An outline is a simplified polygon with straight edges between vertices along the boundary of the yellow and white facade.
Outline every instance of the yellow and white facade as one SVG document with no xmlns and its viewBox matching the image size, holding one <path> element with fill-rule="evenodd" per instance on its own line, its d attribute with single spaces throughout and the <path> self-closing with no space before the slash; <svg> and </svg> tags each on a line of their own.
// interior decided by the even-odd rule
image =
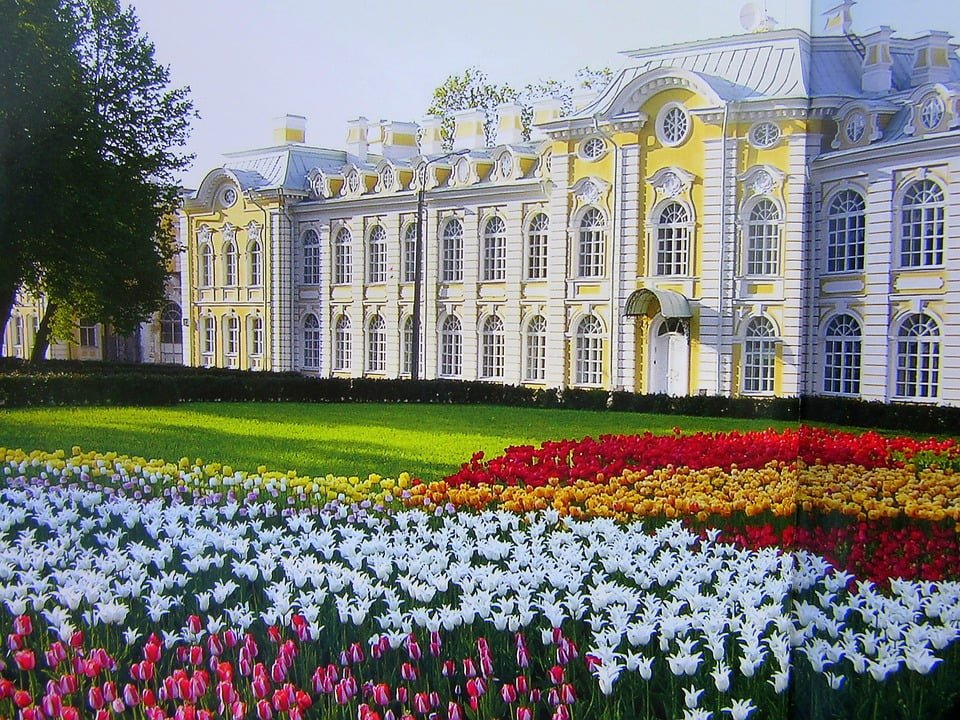
<svg viewBox="0 0 960 720">
<path fill-rule="evenodd" d="M 634 62 L 601 93 L 565 117 L 556 99 L 535 106 L 535 141 L 523 141 L 519 105 L 498 108 L 496 145 L 487 147 L 480 110 L 457 113 L 453 155 L 441 149 L 437 117 L 414 123 L 353 121 L 343 151 L 304 146 L 302 118 L 286 117 L 276 147 L 232 155 L 225 167 L 212 170 L 184 208 L 181 230 L 188 246 L 184 293 L 189 322 L 186 356 L 191 364 L 298 371 L 325 376 L 394 378 L 410 375 L 418 196 L 425 196 L 420 375 L 549 387 L 591 387 L 647 393 L 779 396 L 826 394 L 876 400 L 960 404 L 960 341 L 960 62 L 947 34 L 933 32 L 904 40 L 885 27 L 862 38 L 862 52 L 845 37 L 811 37 L 800 30 L 765 32 L 628 52 Z"/>
</svg>

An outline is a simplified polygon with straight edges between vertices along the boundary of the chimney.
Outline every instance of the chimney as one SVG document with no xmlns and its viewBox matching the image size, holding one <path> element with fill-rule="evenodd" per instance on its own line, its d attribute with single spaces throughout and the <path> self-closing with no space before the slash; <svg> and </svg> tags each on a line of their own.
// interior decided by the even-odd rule
<svg viewBox="0 0 960 720">
<path fill-rule="evenodd" d="M 531 134 L 531 139 L 541 139 L 545 137 L 544 133 L 536 128 L 537 125 L 551 122 L 560 118 L 562 113 L 562 98 L 550 96 L 536 101 L 533 105 L 533 116 Z"/>
<path fill-rule="evenodd" d="M 348 122 L 348 129 L 346 147 L 347 152 L 358 157 L 362 161 L 366 161 L 368 152 L 368 122 L 366 117 L 362 116 Z"/>
<path fill-rule="evenodd" d="M 368 126 L 367 135 L 367 150 L 369 155 L 382 155 L 383 139 L 383 126 L 384 120 L 379 121 Z"/>
<path fill-rule="evenodd" d="M 862 62 L 861 88 L 863 92 L 871 94 L 888 94 L 892 88 L 892 58 L 890 48 L 890 39 L 893 33 L 892 29 L 888 26 L 881 26 L 880 28 L 862 37 L 865 48 L 865 55 Z"/>
<path fill-rule="evenodd" d="M 301 144 L 305 142 L 305 130 L 306 118 L 298 115 L 287 114 L 274 119 L 274 125 L 273 138 L 274 144 L 279 145 L 291 143 L 299 143 Z"/>
<path fill-rule="evenodd" d="M 417 139 L 417 124 L 410 122 L 388 121 L 381 121 L 380 127 L 381 137 L 381 144 L 380 153 L 385 158 L 391 160 L 401 160 L 414 157 L 418 154 Z"/>
<path fill-rule="evenodd" d="M 915 53 L 911 77 L 911 86 L 917 86 L 928 83 L 948 82 L 951 78 L 950 56 L 952 52 L 950 45 L 951 33 L 940 31 L 928 31 L 926 34 L 914 39 Z"/>
<path fill-rule="evenodd" d="M 522 105 L 515 103 L 503 103 L 497 107 L 498 119 L 497 134 L 496 141 L 498 145 L 516 144 L 523 141 Z"/>
<path fill-rule="evenodd" d="M 420 154 L 426 156 L 439 154 L 443 152 L 441 132 L 442 118 L 434 115 L 428 115 L 423 118 L 420 124 L 420 146 L 419 150 Z"/>
<path fill-rule="evenodd" d="M 470 149 L 480 149 L 486 147 L 485 121 L 486 117 L 484 111 L 480 109 L 473 108 L 453 113 L 455 125 L 453 150 Z"/>
</svg>

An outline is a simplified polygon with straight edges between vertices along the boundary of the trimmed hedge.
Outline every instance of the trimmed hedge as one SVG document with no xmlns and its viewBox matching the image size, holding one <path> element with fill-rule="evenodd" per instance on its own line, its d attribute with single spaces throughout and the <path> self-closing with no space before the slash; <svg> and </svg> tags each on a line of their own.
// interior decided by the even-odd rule
<svg viewBox="0 0 960 720">
<path fill-rule="evenodd" d="M 6 357 L 0 360 L 0 408 L 46 405 L 124 405 L 161 406 L 194 401 L 255 402 L 386 402 L 495 405 L 618 411 L 698 416 L 826 422 L 849 426 L 951 435 L 960 432 L 960 408 L 921 404 L 868 402 L 854 399 L 814 396 L 761 399 L 702 395 L 678 397 L 574 388 L 541 389 L 476 381 L 318 378 L 294 373 L 272 373 L 157 365 L 55 361 L 34 365 Z"/>
</svg>

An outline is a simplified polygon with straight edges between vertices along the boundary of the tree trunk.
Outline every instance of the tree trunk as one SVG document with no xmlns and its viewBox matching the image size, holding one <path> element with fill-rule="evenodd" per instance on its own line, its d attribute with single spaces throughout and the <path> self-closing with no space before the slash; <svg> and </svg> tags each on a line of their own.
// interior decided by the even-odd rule
<svg viewBox="0 0 960 720">
<path fill-rule="evenodd" d="M 49 346 L 51 325 L 57 309 L 57 304 L 51 300 L 47 305 L 42 319 L 39 325 L 30 359 L 30 363 L 38 363 L 43 361 Z"/>
<path fill-rule="evenodd" d="M 4 355 L 3 354 L 5 334 L 5 330 L 11 316 L 16 294 L 16 286 L 11 286 L 13 287 L 0 289 L 0 356 Z"/>
</svg>

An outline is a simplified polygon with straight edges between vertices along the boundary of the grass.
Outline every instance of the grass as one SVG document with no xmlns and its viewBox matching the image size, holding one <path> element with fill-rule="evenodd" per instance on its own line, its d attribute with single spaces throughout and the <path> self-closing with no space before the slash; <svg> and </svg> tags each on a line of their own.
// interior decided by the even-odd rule
<svg viewBox="0 0 960 720">
<path fill-rule="evenodd" d="M 626 413 L 498 407 L 385 404 L 298 404 L 192 403 L 169 408 L 109 407 L 0 409 L 0 447 L 68 451 L 76 444 L 85 450 L 106 451 L 175 461 L 184 456 L 229 464 L 238 469 L 253 470 L 264 464 L 270 470 L 292 470 L 311 475 L 365 475 L 372 472 L 393 477 L 404 470 L 424 479 L 438 479 L 455 471 L 479 449 L 491 457 L 511 445 L 536 444 L 548 439 L 575 438 L 612 433 L 669 432 L 676 426 L 687 432 L 786 428 L 795 423 Z"/>
</svg>

